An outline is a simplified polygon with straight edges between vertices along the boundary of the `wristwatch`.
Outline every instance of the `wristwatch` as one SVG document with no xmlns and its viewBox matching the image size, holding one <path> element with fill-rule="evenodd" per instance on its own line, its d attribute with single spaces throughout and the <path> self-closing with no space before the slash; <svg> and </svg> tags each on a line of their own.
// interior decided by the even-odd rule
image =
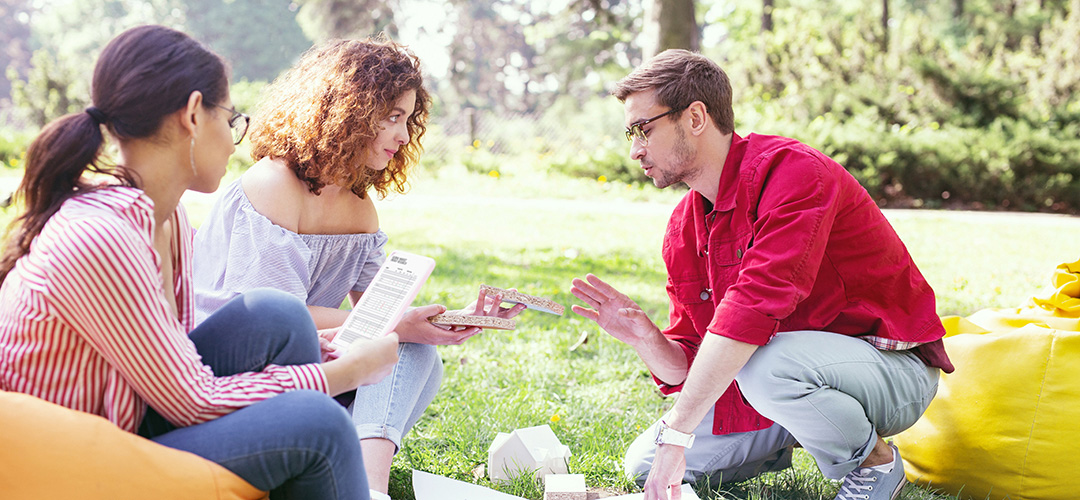
<svg viewBox="0 0 1080 500">
<path fill-rule="evenodd" d="M 680 446 L 686 448 L 691 448 L 695 439 L 695 435 L 691 433 L 685 433 L 675 430 L 670 427 L 661 418 L 654 444 L 660 445 L 663 444 L 668 444 Z"/>
</svg>

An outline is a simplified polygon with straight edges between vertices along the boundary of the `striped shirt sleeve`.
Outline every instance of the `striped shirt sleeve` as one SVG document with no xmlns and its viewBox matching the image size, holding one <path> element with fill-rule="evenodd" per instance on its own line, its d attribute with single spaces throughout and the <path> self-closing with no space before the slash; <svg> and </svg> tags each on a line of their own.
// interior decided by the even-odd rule
<svg viewBox="0 0 1080 500">
<path fill-rule="evenodd" d="M 217 377 L 203 364 L 183 325 L 174 317 L 164 297 L 155 253 L 149 241 L 132 226 L 119 219 L 93 218 L 72 221 L 63 239 L 56 242 L 49 279 L 53 306 L 78 334 L 105 358 L 148 404 L 173 424 L 187 426 L 208 421 L 282 392 L 299 389 L 327 390 L 326 376 L 317 364 L 266 367 L 263 371 Z"/>
</svg>

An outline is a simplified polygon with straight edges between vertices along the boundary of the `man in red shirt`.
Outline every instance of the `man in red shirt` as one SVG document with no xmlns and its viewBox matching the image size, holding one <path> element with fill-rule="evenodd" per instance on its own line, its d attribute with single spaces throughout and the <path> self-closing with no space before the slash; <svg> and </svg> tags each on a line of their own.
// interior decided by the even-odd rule
<svg viewBox="0 0 1080 500">
<path fill-rule="evenodd" d="M 802 445 L 815 459 L 825 477 L 842 480 L 837 498 L 895 499 L 905 482 L 898 451 L 882 439 L 912 426 L 935 395 L 940 370 L 953 371 L 940 339 L 945 334 L 935 310 L 935 296 L 893 229 L 867 193 L 841 165 L 808 146 L 784 137 L 734 134 L 731 84 L 719 66 L 699 54 L 669 49 L 618 82 L 613 94 L 624 103 L 630 154 L 660 189 L 682 181 L 692 188 L 672 213 L 663 245 L 671 305 L 669 326 L 661 331 L 634 301 L 594 275 L 573 281 L 572 292 L 589 306 L 572 308 L 636 350 L 665 393 L 681 392 L 672 410 L 633 443 L 627 453 L 627 472 L 644 482 L 646 500 L 666 499 L 681 483 L 707 477 L 714 483 L 739 480 L 790 466 L 792 447 Z"/>
</svg>

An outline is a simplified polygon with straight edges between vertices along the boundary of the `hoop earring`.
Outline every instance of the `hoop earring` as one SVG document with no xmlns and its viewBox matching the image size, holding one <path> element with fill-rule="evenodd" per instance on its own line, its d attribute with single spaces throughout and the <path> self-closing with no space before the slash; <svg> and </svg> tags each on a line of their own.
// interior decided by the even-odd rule
<svg viewBox="0 0 1080 500">
<path fill-rule="evenodd" d="M 193 135 L 191 140 L 189 153 L 189 157 L 193 176 L 198 176 L 194 160 L 195 135 Z"/>
</svg>

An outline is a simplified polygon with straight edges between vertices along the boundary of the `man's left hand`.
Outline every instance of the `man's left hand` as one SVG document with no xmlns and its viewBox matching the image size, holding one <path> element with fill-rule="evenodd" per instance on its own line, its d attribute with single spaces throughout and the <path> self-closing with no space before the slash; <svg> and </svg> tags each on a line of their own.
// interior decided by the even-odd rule
<svg viewBox="0 0 1080 500">
<path fill-rule="evenodd" d="M 664 444 L 658 445 L 652 466 L 644 487 L 644 500 L 681 500 L 681 486 L 685 472 L 686 465 L 685 458 L 685 448 L 677 445 Z"/>
</svg>

